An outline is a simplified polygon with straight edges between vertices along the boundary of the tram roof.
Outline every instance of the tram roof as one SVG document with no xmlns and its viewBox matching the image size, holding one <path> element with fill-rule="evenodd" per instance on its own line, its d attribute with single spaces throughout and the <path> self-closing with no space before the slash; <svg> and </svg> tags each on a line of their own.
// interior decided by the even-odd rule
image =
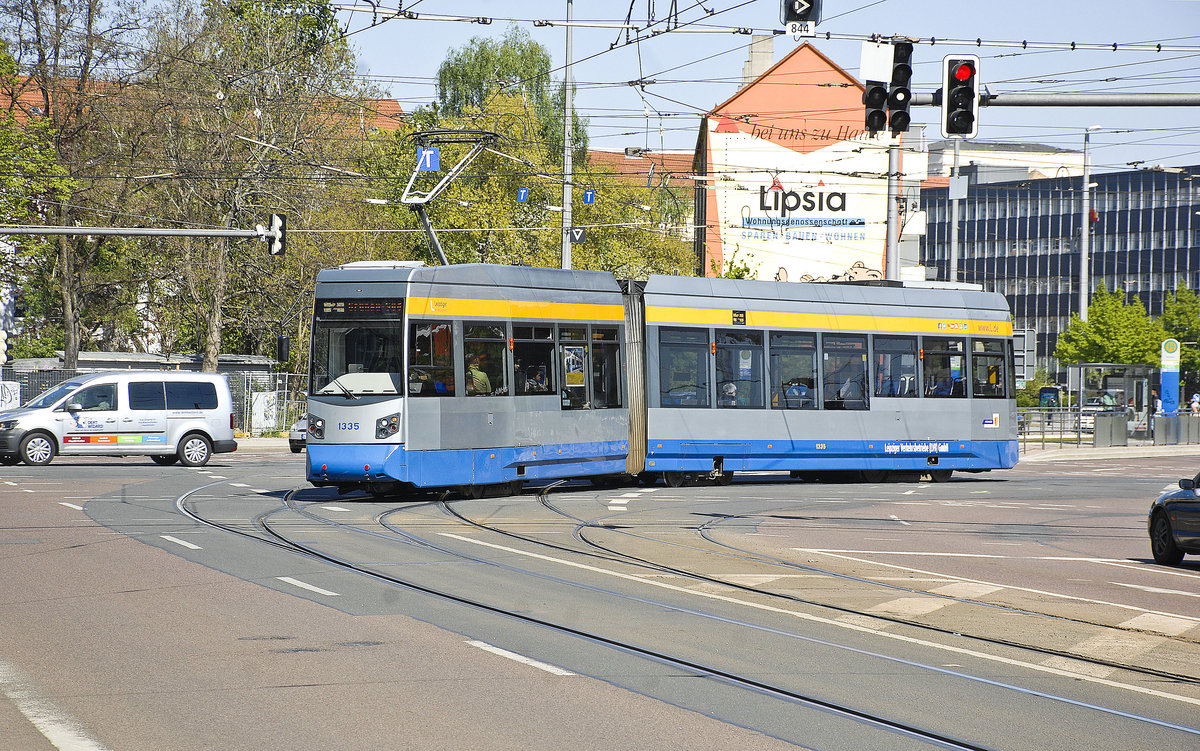
<svg viewBox="0 0 1200 751">
<path fill-rule="evenodd" d="M 568 270 L 522 266 L 512 266 L 476 263 L 445 266 L 429 266 L 408 262 L 369 262 L 344 265 L 336 268 L 320 270 L 317 277 L 318 283 L 403 283 L 448 284 L 487 287 L 521 287 L 539 289 L 565 289 L 587 291 L 620 292 L 620 288 L 611 273 L 602 271 Z"/>
<path fill-rule="evenodd" d="M 937 288 L 924 284 L 910 286 L 902 283 L 882 285 L 833 282 L 784 282 L 715 278 L 684 277 L 652 275 L 646 283 L 645 294 L 704 299 L 720 298 L 742 300 L 780 301 L 923 307 L 946 307 L 1009 312 L 1008 303 L 1002 295 L 977 289 Z"/>
</svg>

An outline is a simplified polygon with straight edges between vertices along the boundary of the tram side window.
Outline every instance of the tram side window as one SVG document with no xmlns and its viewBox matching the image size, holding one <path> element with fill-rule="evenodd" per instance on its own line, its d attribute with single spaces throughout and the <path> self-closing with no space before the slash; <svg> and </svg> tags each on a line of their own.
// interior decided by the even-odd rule
<svg viewBox="0 0 1200 751">
<path fill-rule="evenodd" d="M 867 396 L 867 346 L 866 337 L 861 335 L 824 335 L 822 345 L 824 366 L 823 383 L 824 407 L 828 409 L 864 410 L 869 408 Z"/>
<path fill-rule="evenodd" d="M 621 374 L 619 354 L 618 330 L 614 328 L 593 327 L 591 343 L 592 395 L 592 406 L 599 409 L 608 408 L 617 408 L 622 406 Z"/>
<path fill-rule="evenodd" d="M 447 321 L 422 321 L 410 323 L 408 359 L 409 371 L 409 394 L 415 397 L 442 396 L 454 396 L 456 392 L 454 374 L 453 333 L 451 323 Z"/>
<path fill-rule="evenodd" d="M 464 326 L 464 357 L 465 363 L 464 378 L 467 396 L 495 396 L 507 394 L 507 374 L 509 370 L 507 363 L 505 325 L 500 323 L 468 324 Z"/>
<path fill-rule="evenodd" d="M 716 342 L 717 406 L 725 408 L 763 408 L 763 364 L 762 333 L 755 331 L 716 331 Z"/>
<path fill-rule="evenodd" d="M 917 374 L 917 340 L 913 337 L 875 336 L 874 341 L 874 360 L 875 368 L 874 395 L 880 397 L 919 397 Z"/>
<path fill-rule="evenodd" d="M 1004 340 L 977 340 L 972 341 L 971 354 L 972 392 L 974 397 L 993 398 L 1007 398 L 1007 379 L 1005 375 Z"/>
<path fill-rule="evenodd" d="M 514 394 L 550 394 L 555 393 L 553 329 L 549 326 L 529 326 L 513 325 Z"/>
<path fill-rule="evenodd" d="M 964 341 L 960 339 L 925 337 L 923 341 L 923 392 L 925 396 L 938 398 L 955 397 L 961 398 L 966 396 L 965 384 L 966 372 L 965 349 Z"/>
<path fill-rule="evenodd" d="M 587 397 L 587 385 L 586 381 L 588 349 L 587 332 L 585 327 L 559 327 L 559 341 L 563 379 L 563 386 L 561 396 L 561 406 L 565 409 L 586 409 L 590 407 Z"/>
<path fill-rule="evenodd" d="M 817 359 L 816 335 L 809 333 L 771 333 L 770 339 L 771 407 L 777 409 L 816 409 Z"/>
<path fill-rule="evenodd" d="M 710 403 L 709 389 L 708 356 L 710 345 L 707 329 L 661 329 L 659 342 L 660 370 L 659 376 L 660 402 L 661 407 L 708 407 Z"/>
</svg>

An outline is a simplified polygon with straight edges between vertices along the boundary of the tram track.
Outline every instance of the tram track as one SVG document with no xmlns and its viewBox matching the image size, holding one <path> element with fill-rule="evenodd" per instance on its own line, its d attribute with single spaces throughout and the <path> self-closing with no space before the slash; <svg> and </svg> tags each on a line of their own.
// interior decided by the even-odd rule
<svg viewBox="0 0 1200 751">
<path fill-rule="evenodd" d="M 447 588 L 428 585 L 374 569 L 295 539 L 276 516 L 288 512 L 320 525 L 336 527 L 348 532 L 417 546 L 460 560 L 504 568 L 517 574 L 541 578 L 692 615 L 771 632 L 775 629 L 661 601 L 651 600 L 523 568 L 485 556 L 470 554 L 404 529 L 388 520 L 395 514 L 419 508 L 436 508 L 465 525 L 557 550 L 699 579 L 760 595 L 781 596 L 714 577 L 706 577 L 602 547 L 587 539 L 586 530 L 596 523 L 578 521 L 575 534 L 585 550 L 518 534 L 470 519 L 456 512 L 446 497 L 379 511 L 373 522 L 387 531 L 333 520 L 309 510 L 293 490 L 286 494 L 280 507 L 258 514 L 253 520 L 254 532 L 207 519 L 181 499 L 179 505 L 195 521 L 278 547 L 375 580 L 580 639 L 760 694 L 836 715 L 927 742 L 939 748 L 976 749 L 985 747 L 843 704 L 798 691 L 624 640 L 453 592 Z M 1137 720 L 1198 736 L 1200 730 L 1112 710 L 995 681 L 982 679 L 982 683 Z M 1093 664 L 1103 664 L 1151 677 L 1185 683 L 1197 683 L 1193 677 L 1092 660 Z M 921 664 L 795 634 L 779 634 L 917 667 Z M 1054 651 L 994 640 L 995 645 L 1056 655 Z M 782 595 L 786 599 L 815 607 L 830 607 Z M 844 612 L 879 619 L 878 615 L 842 608 Z M 970 635 L 933 628 L 940 633 L 971 639 Z M 926 625 L 895 618 L 895 622 L 922 628 Z M 952 670 L 951 674 L 970 680 L 981 680 Z M 1065 653 L 1073 660 L 1087 661 L 1078 655 Z M 924 666 L 940 673 L 945 669 Z"/>
<path fill-rule="evenodd" d="M 185 501 L 192 491 L 178 498 L 176 504 L 179 510 L 197 523 L 327 563 L 339 569 L 353 572 L 378 581 L 556 632 L 647 659 L 657 663 L 790 703 L 803 706 L 951 751 L 990 751 L 989 747 L 976 744 L 839 703 L 800 693 L 759 680 L 624 641 L 491 604 L 372 569 L 297 541 L 272 526 L 270 517 L 286 510 L 313 521 L 358 533 L 379 536 L 376 532 L 325 518 L 297 506 L 294 489 L 285 494 L 281 508 L 257 514 L 253 520 L 254 526 L 270 537 L 263 536 L 231 524 L 209 520 Z M 392 509 L 377 514 L 376 521 L 405 542 L 474 562 L 497 565 L 532 576 L 545 575 L 513 567 L 479 556 L 472 556 L 387 525 L 383 518 L 396 510 Z"/>
<path fill-rule="evenodd" d="M 732 515 L 711 519 L 698 526 L 696 532 L 702 539 L 721 550 L 713 551 L 674 541 L 666 541 L 630 532 L 617 525 L 585 520 L 566 511 L 549 501 L 553 485 L 538 493 L 538 500 L 544 507 L 576 523 L 573 535 L 580 543 L 601 554 L 576 549 L 507 530 L 470 519 L 445 502 L 440 504 L 448 514 L 471 526 L 511 538 L 557 550 L 640 566 L 657 573 L 664 573 L 801 605 L 828 610 L 843 616 L 855 616 L 912 628 L 928 633 L 972 640 L 981 644 L 1020 650 L 1048 657 L 1062 658 L 1097 667 L 1119 670 L 1149 678 L 1172 681 L 1179 684 L 1200 685 L 1200 676 L 1157 669 L 1009 639 L 969 632 L 961 628 L 949 628 L 885 613 L 871 612 L 737 582 L 620 551 L 589 538 L 586 531 L 594 529 L 671 547 L 684 547 L 691 551 L 803 573 L 820 575 L 898 592 L 971 605 L 1011 614 L 1118 631 L 1126 630 L 1084 619 L 1067 617 L 933 592 L 829 570 L 749 550 L 716 540 L 711 533 L 715 526 L 726 521 L 766 515 Z"/>
</svg>

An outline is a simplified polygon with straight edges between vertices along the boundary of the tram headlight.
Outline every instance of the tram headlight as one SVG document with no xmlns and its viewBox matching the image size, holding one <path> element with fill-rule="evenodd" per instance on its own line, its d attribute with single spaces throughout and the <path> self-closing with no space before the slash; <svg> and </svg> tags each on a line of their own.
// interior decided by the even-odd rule
<svg viewBox="0 0 1200 751">
<path fill-rule="evenodd" d="M 394 414 L 379 418 L 376 423 L 376 439 L 385 439 L 394 435 L 398 432 L 399 428 L 400 413 L 394 413 Z"/>
<path fill-rule="evenodd" d="M 324 438 L 325 424 L 325 420 L 309 413 L 308 420 L 307 437 L 314 438 L 320 440 Z"/>
</svg>

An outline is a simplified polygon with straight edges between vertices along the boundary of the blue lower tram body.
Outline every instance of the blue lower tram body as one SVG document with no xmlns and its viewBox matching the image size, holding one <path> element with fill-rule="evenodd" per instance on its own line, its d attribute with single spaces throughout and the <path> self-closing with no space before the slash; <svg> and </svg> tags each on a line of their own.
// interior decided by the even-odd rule
<svg viewBox="0 0 1200 751">
<path fill-rule="evenodd" d="M 569 477 L 623 473 L 626 468 L 627 441 L 474 449 L 409 451 L 402 445 L 348 445 L 308 444 L 308 480 L 314 484 L 352 485 L 403 482 L 419 487 L 441 487 L 496 484 L 520 480 L 545 480 Z"/>
<path fill-rule="evenodd" d="M 308 444 L 308 480 L 316 485 L 378 485 L 400 482 L 420 487 L 445 487 L 618 474 L 626 472 L 627 441 L 453 450 L 408 451 L 402 444 Z M 718 467 L 726 471 L 920 471 L 929 469 L 975 471 L 1015 467 L 1019 457 L 1016 440 L 976 441 L 786 441 L 704 442 L 651 439 L 646 462 L 647 472 L 708 472 Z"/>
</svg>

